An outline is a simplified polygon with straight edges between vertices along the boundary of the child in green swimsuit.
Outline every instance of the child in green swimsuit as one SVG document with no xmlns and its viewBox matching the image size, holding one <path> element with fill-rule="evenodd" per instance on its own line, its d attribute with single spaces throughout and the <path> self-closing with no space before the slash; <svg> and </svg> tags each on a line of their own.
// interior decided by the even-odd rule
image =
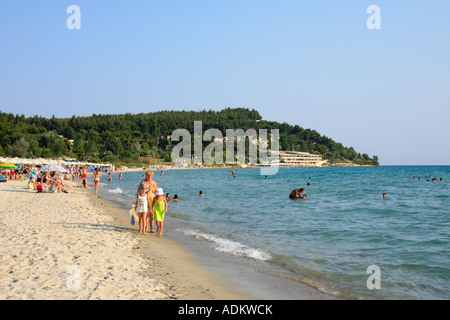
<svg viewBox="0 0 450 320">
<path fill-rule="evenodd" d="M 164 216 L 167 211 L 167 203 L 165 195 L 164 197 L 164 192 L 162 188 L 158 188 L 156 191 L 155 196 L 153 200 L 151 208 L 152 208 L 152 212 L 154 216 L 154 221 L 155 219 L 157 227 L 157 231 L 156 235 L 160 237 L 162 236 L 162 232 L 163 226 Z"/>
</svg>

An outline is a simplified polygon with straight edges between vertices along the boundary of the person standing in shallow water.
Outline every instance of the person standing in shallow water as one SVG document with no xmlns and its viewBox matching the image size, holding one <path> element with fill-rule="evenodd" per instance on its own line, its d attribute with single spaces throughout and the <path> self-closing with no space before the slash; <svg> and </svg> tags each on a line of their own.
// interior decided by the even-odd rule
<svg viewBox="0 0 450 320">
<path fill-rule="evenodd" d="M 153 179 L 154 174 L 152 170 L 147 170 L 145 173 L 145 179 L 140 182 L 139 187 L 137 191 L 136 198 L 137 199 L 140 192 L 141 188 L 144 188 L 147 196 L 148 198 L 148 203 L 151 204 L 153 203 L 153 198 L 155 197 L 155 193 L 157 189 L 157 184 Z M 147 226 L 147 232 L 150 224 L 150 232 L 154 234 L 154 229 L 153 214 L 151 210 L 149 210 L 146 215 L 146 219 L 149 219 Z"/>
<path fill-rule="evenodd" d="M 296 189 L 291 192 L 289 196 L 290 199 L 302 199 L 302 192 L 305 190 L 302 188 L 298 189 Z"/>
</svg>

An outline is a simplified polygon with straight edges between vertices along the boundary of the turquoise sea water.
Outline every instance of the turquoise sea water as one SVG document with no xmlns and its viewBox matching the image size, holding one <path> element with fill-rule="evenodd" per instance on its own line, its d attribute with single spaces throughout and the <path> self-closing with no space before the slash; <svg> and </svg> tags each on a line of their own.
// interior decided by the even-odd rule
<svg viewBox="0 0 450 320">
<path fill-rule="evenodd" d="M 363 299 L 450 299 L 450 167 L 418 167 L 301 168 L 281 168 L 277 174 L 266 179 L 254 168 L 236 169 L 236 179 L 228 175 L 229 169 L 175 170 L 166 170 L 162 176 L 156 170 L 154 179 L 166 193 L 178 194 L 180 199 L 178 203 L 169 202 L 169 216 L 186 222 L 177 232 L 209 242 L 214 249 L 232 255 L 256 261 L 266 261 L 290 270 L 306 282 L 341 297 Z M 115 173 L 112 183 L 102 183 L 101 192 L 126 206 L 132 202 L 143 172 L 125 173 L 120 181 Z M 366 271 L 372 264 L 380 269 L 380 289 L 369 290 L 366 283 L 371 274 Z M 290 200 L 288 196 L 291 190 L 303 187 L 308 200 Z M 387 192 L 388 200 L 382 200 L 382 192 Z M 197 196 L 201 189 L 205 197 Z M 435 176 L 438 182 L 431 182 Z"/>
</svg>

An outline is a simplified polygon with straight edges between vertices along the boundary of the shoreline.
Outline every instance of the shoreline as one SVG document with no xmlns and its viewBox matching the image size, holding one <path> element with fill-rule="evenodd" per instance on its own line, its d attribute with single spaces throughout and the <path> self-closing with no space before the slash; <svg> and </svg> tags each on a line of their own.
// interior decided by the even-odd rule
<svg viewBox="0 0 450 320">
<path fill-rule="evenodd" d="M 128 211 L 95 194 L 92 187 L 87 190 L 80 188 L 78 182 L 66 181 L 72 188 L 69 194 L 62 193 L 58 194 L 40 193 L 26 189 L 27 183 L 18 180 L 0 184 L 0 199 L 4 205 L 0 212 L 0 231 L 2 235 L 0 243 L 0 299 L 27 300 L 95 300 L 99 299 L 118 300 L 243 300 L 340 299 L 307 284 L 290 279 L 256 262 L 238 258 L 225 256 L 208 247 L 206 243 L 201 244 L 185 243 L 186 238 L 180 239 L 159 238 L 149 233 L 143 236 L 138 233 L 137 226 L 131 226 Z M 73 276 L 77 274 L 78 269 L 79 287 L 74 290 L 68 287 Z M 173 226 L 169 224 L 166 234 L 174 233 Z"/>
<path fill-rule="evenodd" d="M 312 284 L 306 279 L 285 268 L 268 261 L 259 261 L 227 254 L 213 249 L 209 242 L 190 237 L 179 231 L 187 228 L 186 222 L 166 214 L 165 228 L 165 234 L 162 239 L 156 237 L 152 234 L 137 236 L 143 239 L 149 237 L 170 242 L 172 248 L 177 247 L 187 254 L 188 258 L 193 260 L 202 271 L 199 272 L 201 281 L 205 271 L 210 273 L 216 285 L 220 286 L 219 290 L 231 291 L 236 296 L 231 299 L 236 300 L 328 300 L 343 299 Z M 97 195 L 90 191 L 95 201 L 100 201 L 106 205 L 111 207 L 113 211 L 119 212 L 121 223 L 129 227 L 130 220 L 127 209 L 123 208 L 123 203 L 116 201 L 106 193 Z M 155 251 L 153 247 L 147 246 L 142 254 L 153 255 Z M 185 277 L 192 277 L 191 272 L 186 270 L 179 271 L 186 274 L 177 279 L 184 280 Z M 173 261 L 169 257 L 168 261 L 173 265 Z M 134 231 L 138 234 L 137 225 Z M 224 300 L 229 298 L 218 298 Z M 177 262 L 174 267 L 178 267 Z M 197 279 L 194 283 L 198 283 Z"/>
</svg>

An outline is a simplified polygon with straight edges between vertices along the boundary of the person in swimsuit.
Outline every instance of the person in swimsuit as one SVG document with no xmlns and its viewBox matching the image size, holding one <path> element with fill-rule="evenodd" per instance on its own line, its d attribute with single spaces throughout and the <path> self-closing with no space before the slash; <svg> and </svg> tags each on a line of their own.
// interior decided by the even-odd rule
<svg viewBox="0 0 450 320">
<path fill-rule="evenodd" d="M 153 199 L 151 208 L 150 209 L 154 216 L 155 222 L 156 220 L 157 230 L 157 236 L 162 237 L 163 224 L 164 220 L 165 213 L 167 213 L 167 201 L 162 188 L 158 188 Z"/>
<path fill-rule="evenodd" d="M 298 189 L 297 191 L 297 189 L 292 191 L 289 196 L 290 199 L 300 199 L 298 198 L 302 199 L 302 195 L 301 193 L 305 190 L 302 188 Z"/>
<path fill-rule="evenodd" d="M 98 193 L 99 184 L 101 179 L 101 176 L 99 170 L 98 172 L 98 168 L 95 168 L 95 171 L 93 175 L 93 180 L 95 187 L 95 193 Z"/>
<path fill-rule="evenodd" d="M 85 168 L 82 167 L 80 171 L 81 175 L 82 183 L 82 187 L 83 187 L 87 189 L 88 189 L 87 184 L 87 180 L 86 182 L 87 176 L 87 174 Z"/>
<path fill-rule="evenodd" d="M 155 197 L 155 193 L 157 189 L 157 183 L 152 179 L 154 174 L 152 170 L 147 170 L 145 173 L 145 179 L 141 181 L 141 182 L 138 189 L 137 194 L 138 195 L 141 189 L 145 189 L 148 197 L 148 201 L 151 205 L 153 202 L 153 198 Z M 150 233 L 154 233 L 153 225 L 154 227 L 153 218 L 153 214 L 150 209 L 147 214 L 147 218 L 145 219 L 149 219 L 149 223 L 147 225 L 147 232 L 148 230 L 148 225 L 150 225 Z"/>
<path fill-rule="evenodd" d="M 145 187 L 143 185 L 143 188 L 141 188 L 137 198 L 135 205 L 137 214 L 138 212 L 139 220 L 139 233 L 143 234 L 144 235 L 146 234 L 147 224 L 147 218 L 146 220 L 147 213 L 150 209 L 149 207 L 148 196 L 147 196 Z"/>
</svg>

